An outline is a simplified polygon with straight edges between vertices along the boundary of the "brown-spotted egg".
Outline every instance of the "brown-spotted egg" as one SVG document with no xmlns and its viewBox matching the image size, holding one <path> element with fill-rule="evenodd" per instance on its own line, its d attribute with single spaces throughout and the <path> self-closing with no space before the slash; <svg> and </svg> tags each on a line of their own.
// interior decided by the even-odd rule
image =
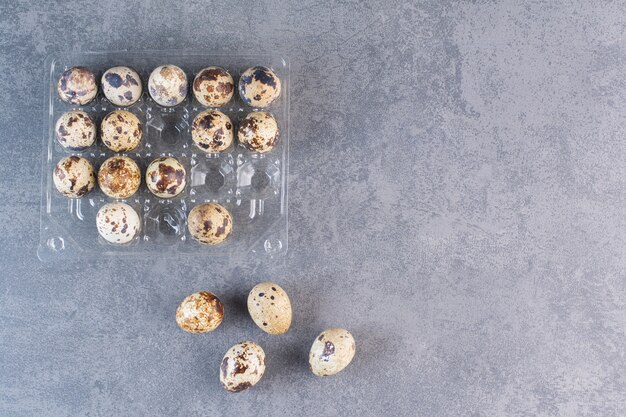
<svg viewBox="0 0 626 417">
<path fill-rule="evenodd" d="M 103 143 L 110 149 L 115 152 L 127 152 L 136 149 L 141 142 L 143 132 L 140 120 L 135 114 L 125 110 L 114 110 L 106 115 L 101 122 L 101 138 Z"/>
<path fill-rule="evenodd" d="M 209 153 L 215 153 L 220 152 L 228 148 L 233 143 L 233 126 L 229 117 L 223 113 L 217 110 L 207 110 L 198 114 L 194 119 L 192 123 L 192 140 L 197 147 L 204 152 Z"/>
<path fill-rule="evenodd" d="M 96 97 L 98 89 L 95 75 L 86 67 L 77 66 L 68 69 L 62 73 L 57 85 L 57 91 L 60 99 L 68 103 L 78 105 L 84 105 L 90 102 Z"/>
<path fill-rule="evenodd" d="M 145 179 L 148 190 L 155 195 L 162 198 L 172 198 L 179 194 L 184 190 L 186 183 L 186 171 L 183 165 L 177 159 L 170 157 L 160 157 L 151 162 L 146 171 Z"/>
<path fill-rule="evenodd" d="M 252 319 L 261 329 L 270 334 L 277 335 L 286 333 L 291 325 L 292 317 L 292 307 L 288 295 L 281 287 L 274 283 L 270 282 L 264 282 L 255 286 L 250 292 L 248 296 L 247 303 L 248 310 Z"/>
<path fill-rule="evenodd" d="M 226 208 L 216 203 L 204 203 L 194 207 L 190 212 L 188 216 L 188 229 L 192 237 L 200 243 L 210 245 L 216 245 L 223 242 L 229 236 L 232 231 L 232 216 Z"/>
<path fill-rule="evenodd" d="M 230 73 L 223 68 L 215 66 L 210 66 L 200 71 L 195 77 L 193 83 L 193 92 L 196 99 L 201 105 L 209 107 L 221 107 L 228 103 L 232 98 L 234 91 L 234 81 Z"/>
<path fill-rule="evenodd" d="M 265 354 L 262 348 L 256 343 L 249 341 L 245 341 L 231 347 L 226 353 L 221 363 L 220 370 L 220 380 L 224 388 L 230 392 L 239 392 L 247 389 L 257 384 L 262 377 L 265 371 Z"/>
<path fill-rule="evenodd" d="M 141 96 L 142 92 L 142 82 L 138 73 L 131 68 L 123 66 L 118 66 L 109 69 L 104 73 L 101 80 L 101 84 L 104 95 L 113 105 L 125 107 L 133 104 L 137 102 Z"/>
<path fill-rule="evenodd" d="M 310 368 L 313 373 L 318 376 L 327 376 L 336 374 L 349 365 L 355 354 L 355 342 L 353 337 L 347 330 L 339 328 L 332 328 L 322 332 L 315 340 L 310 350 L 309 359 Z"/>
<path fill-rule="evenodd" d="M 240 124 L 238 130 L 238 139 L 240 144 L 247 149 L 254 152 L 262 153 L 266 153 L 272 150 L 278 142 L 279 136 L 279 129 L 276 120 L 271 113 L 265 112 L 250 112 Z"/>
<path fill-rule="evenodd" d="M 136 193 L 139 188 L 141 181 L 141 172 L 136 162 L 130 158 L 125 156 L 115 156 L 106 160 L 101 166 L 98 175 L 98 181 L 100 189 L 108 196 L 112 198 L 127 198 Z"/>
<path fill-rule="evenodd" d="M 156 103 L 162 106 L 169 107 L 175 106 L 179 104 L 186 98 L 188 91 L 188 83 L 186 74 L 182 69 L 174 65 L 164 65 L 158 67 L 153 70 L 149 78 L 148 84 L 148 88 L 150 95 Z"/>
<path fill-rule="evenodd" d="M 74 198 L 79 198 L 92 191 L 95 185 L 95 175 L 93 166 L 87 159 L 77 156 L 69 156 L 60 160 L 55 167 L 53 174 L 53 181 L 58 191 L 67 197 Z"/>
<path fill-rule="evenodd" d="M 83 150 L 93 145 L 96 137 L 96 125 L 93 120 L 86 112 L 80 111 L 68 111 L 60 116 L 55 125 L 55 135 L 60 145 L 65 148 L 71 150 Z"/>
<path fill-rule="evenodd" d="M 224 313 L 224 307 L 221 301 L 215 294 L 205 291 L 200 291 L 187 296 L 181 303 L 177 309 L 176 314 L 176 321 L 180 328 L 186 332 L 199 334 L 209 332 L 214 330 L 219 326 L 223 319 Z"/>
<path fill-rule="evenodd" d="M 99 235 L 108 242 L 116 244 L 124 244 L 133 240 L 140 230 L 140 220 L 139 216 L 134 208 L 127 204 L 122 202 L 113 202 L 104 205 L 98 211 L 96 218 L 96 222 Z"/>
<path fill-rule="evenodd" d="M 269 68 L 261 66 L 256 66 L 248 69 L 241 75 L 238 86 L 240 97 L 245 103 L 253 107 L 264 108 L 270 105 L 280 96 L 281 90 L 281 82 L 277 75 Z"/>
</svg>

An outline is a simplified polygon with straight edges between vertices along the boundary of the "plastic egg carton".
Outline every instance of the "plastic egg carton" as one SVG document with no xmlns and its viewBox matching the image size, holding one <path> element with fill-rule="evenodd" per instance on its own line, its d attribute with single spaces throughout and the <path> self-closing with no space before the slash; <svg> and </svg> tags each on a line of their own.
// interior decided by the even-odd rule
<svg viewBox="0 0 626 417">
<path fill-rule="evenodd" d="M 281 57 L 270 55 L 216 55 L 198 52 L 151 51 L 147 52 L 114 52 L 70 53 L 46 59 L 46 81 L 43 149 L 40 242 L 37 254 L 41 260 L 135 256 L 175 257 L 188 255 L 199 256 L 276 257 L 287 251 L 287 192 L 289 125 L 289 62 Z M 197 71 L 212 65 L 221 66 L 232 74 L 236 86 L 241 73 L 250 67 L 259 65 L 272 68 L 282 82 L 281 96 L 270 106 L 261 110 L 271 112 L 278 122 L 280 133 L 278 144 L 270 153 L 259 154 L 248 151 L 238 144 L 236 130 L 241 120 L 251 111 L 259 110 L 244 104 L 236 90 L 231 101 L 218 109 L 230 117 L 234 125 L 234 143 L 228 150 L 217 154 L 206 154 L 192 144 L 191 124 L 195 116 L 206 109 L 193 96 L 191 85 Z M 97 171 L 104 160 L 115 155 L 126 155 L 136 161 L 142 170 L 142 183 L 138 192 L 130 198 L 117 200 L 108 197 L 96 187 L 92 192 L 79 199 L 70 199 L 59 193 L 54 186 L 52 175 L 58 160 L 70 155 L 86 157 Z M 136 70 L 142 78 L 143 90 L 141 100 L 129 107 L 116 107 L 105 98 L 100 87 L 97 97 L 87 105 L 79 106 L 66 103 L 59 98 L 56 89 L 59 76 L 71 66 L 85 66 L 95 73 L 99 85 L 103 72 L 114 66 L 127 66 Z M 189 234 L 186 223 L 187 215 L 194 206 L 206 202 L 216 202 L 226 207 L 233 215 L 233 232 L 221 245 L 209 246 L 198 243 Z M 122 201 L 134 207 L 141 217 L 142 231 L 133 241 L 122 245 L 109 243 L 99 236 L 96 226 L 96 215 L 100 206 L 113 201 Z M 115 154 L 100 141 L 99 126 L 103 116 L 116 109 L 125 109 L 138 116 L 142 124 L 143 136 L 141 145 L 130 153 Z M 185 191 L 173 199 L 161 199 L 150 193 L 145 184 L 145 170 L 151 161 L 162 156 L 172 156 L 183 164 L 187 172 Z M 152 100 L 147 90 L 149 75 L 154 68 L 166 64 L 177 65 L 187 73 L 189 92 L 184 102 L 173 108 L 162 107 Z M 98 125 L 98 135 L 95 145 L 83 151 L 69 151 L 60 146 L 55 136 L 55 123 L 62 114 L 70 110 L 86 111 Z"/>
</svg>

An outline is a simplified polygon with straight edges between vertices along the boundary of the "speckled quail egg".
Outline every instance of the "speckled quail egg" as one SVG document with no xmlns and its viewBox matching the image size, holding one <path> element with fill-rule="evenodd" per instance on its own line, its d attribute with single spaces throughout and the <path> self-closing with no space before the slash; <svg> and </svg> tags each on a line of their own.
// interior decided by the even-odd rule
<svg viewBox="0 0 626 417">
<path fill-rule="evenodd" d="M 201 243 L 209 245 L 216 245 L 223 242 L 232 233 L 232 216 L 226 208 L 216 203 L 204 203 L 194 207 L 190 212 L 188 216 L 188 229 L 192 237 Z"/>
<path fill-rule="evenodd" d="M 324 331 L 316 338 L 310 350 L 309 359 L 310 368 L 315 375 L 320 376 L 327 376 L 336 374 L 349 365 L 355 354 L 355 342 L 353 337 L 347 330 L 339 328 L 332 328 Z"/>
<path fill-rule="evenodd" d="M 192 123 L 192 138 L 194 143 L 198 148 L 207 153 L 215 153 L 220 152 L 226 149 L 232 144 L 233 138 L 233 126 L 229 117 L 223 113 L 217 110 L 207 110 L 198 114 L 194 119 Z"/>
<path fill-rule="evenodd" d="M 184 190 L 186 183 L 186 171 L 183 165 L 177 159 L 170 157 L 160 157 L 151 162 L 147 169 L 145 178 L 148 189 L 155 195 L 162 198 L 172 198 L 179 194 Z"/>
<path fill-rule="evenodd" d="M 61 100 L 71 104 L 82 105 L 89 103 L 96 97 L 98 89 L 95 75 L 87 68 L 78 66 L 70 68 L 62 73 L 57 86 L 57 91 Z"/>
<path fill-rule="evenodd" d="M 220 368 L 220 381 L 226 390 L 232 392 L 239 392 L 245 390 L 258 383 L 265 371 L 265 354 L 262 348 L 256 343 L 249 341 L 245 341 L 231 347 L 226 353 L 222 361 Z"/>
<path fill-rule="evenodd" d="M 176 321 L 180 328 L 187 332 L 199 334 L 209 332 L 214 330 L 219 326 L 223 319 L 224 313 L 224 306 L 217 296 L 210 292 L 204 291 L 200 291 L 187 296 L 181 303 L 177 309 L 176 314 Z"/>
<path fill-rule="evenodd" d="M 230 73 L 223 68 L 215 66 L 211 66 L 202 70 L 195 76 L 193 84 L 193 93 L 198 102 L 204 106 L 213 107 L 221 107 L 228 103 L 232 98 L 234 91 L 234 81 Z"/>
<path fill-rule="evenodd" d="M 101 237 L 110 243 L 119 244 L 124 244 L 133 240 L 140 230 L 140 219 L 136 210 L 128 204 L 121 202 L 113 202 L 104 205 L 99 209 L 96 218 L 97 229 Z"/>
<path fill-rule="evenodd" d="M 290 326 L 292 318 L 292 310 L 290 301 L 288 295 L 281 287 L 274 283 L 270 282 L 264 282 L 255 286 L 250 292 L 247 301 L 248 310 L 252 319 L 261 329 L 270 334 L 277 335 L 282 334 L 287 332 Z"/>
<path fill-rule="evenodd" d="M 121 156 L 115 156 L 106 160 L 101 166 L 98 175 L 98 181 L 100 189 L 108 196 L 112 198 L 127 198 L 136 193 L 139 188 L 141 181 L 141 172 L 136 162 L 129 157 Z"/>
<path fill-rule="evenodd" d="M 238 87 L 240 96 L 245 103 L 253 107 L 265 108 L 269 106 L 280 96 L 281 90 L 281 82 L 277 75 L 269 68 L 261 66 L 256 66 L 248 69 L 240 76 Z"/>
<path fill-rule="evenodd" d="M 125 110 L 114 110 L 106 115 L 101 122 L 101 134 L 102 142 L 110 149 L 115 152 L 127 152 L 136 149 L 140 144 L 143 134 L 141 123 L 138 117 L 134 114 Z"/>
<path fill-rule="evenodd" d="M 62 147 L 72 150 L 83 150 L 93 145 L 96 137 L 96 125 L 89 115 L 85 112 L 81 111 L 68 111 L 59 118 L 55 126 L 55 132 L 57 140 Z"/>
<path fill-rule="evenodd" d="M 279 135 L 279 130 L 278 125 L 273 115 L 267 112 L 250 112 L 241 123 L 238 129 L 238 139 L 241 145 L 251 151 L 261 153 L 266 153 L 272 150 L 278 141 Z"/>
<path fill-rule="evenodd" d="M 180 68 L 174 65 L 165 65 L 157 67 L 153 70 L 149 78 L 148 85 L 148 89 L 151 96 L 155 102 L 162 106 L 169 107 L 175 106 L 179 104 L 186 98 L 188 91 L 188 86 L 187 77 L 184 71 Z"/>
<path fill-rule="evenodd" d="M 58 191 L 67 197 L 74 198 L 79 198 L 92 191 L 95 185 L 95 175 L 93 166 L 87 159 L 77 156 L 69 156 L 60 160 L 55 167 L 53 174 L 53 181 Z"/>
<path fill-rule="evenodd" d="M 128 67 L 122 66 L 118 66 L 109 69 L 104 73 L 101 80 L 101 84 L 104 95 L 113 105 L 120 106 L 129 106 L 137 102 L 141 96 L 142 92 L 142 82 L 138 73 L 134 70 Z"/>
</svg>

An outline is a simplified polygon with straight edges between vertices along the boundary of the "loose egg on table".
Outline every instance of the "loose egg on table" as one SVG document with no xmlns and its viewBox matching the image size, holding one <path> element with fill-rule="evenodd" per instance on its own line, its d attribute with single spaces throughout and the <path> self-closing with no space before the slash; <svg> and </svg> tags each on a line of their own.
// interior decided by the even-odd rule
<svg viewBox="0 0 626 417">
<path fill-rule="evenodd" d="M 200 291 L 187 296 L 181 303 L 177 309 L 176 314 L 176 321 L 180 328 L 186 332 L 199 334 L 209 332 L 214 330 L 219 326 L 223 319 L 224 313 L 224 307 L 221 301 L 215 294 L 205 291 Z"/>
<path fill-rule="evenodd" d="M 53 182 L 58 191 L 67 197 L 74 198 L 80 198 L 92 191 L 95 185 L 95 173 L 92 164 L 85 158 L 77 156 L 69 156 L 60 160 L 55 167 L 53 174 Z"/>
<path fill-rule="evenodd" d="M 238 87 L 241 99 L 247 104 L 253 107 L 264 108 L 270 106 L 280 96 L 281 90 L 281 82 L 277 75 L 269 68 L 261 66 L 258 66 L 249 68 L 241 74 Z"/>
<path fill-rule="evenodd" d="M 207 110 L 198 114 L 194 119 L 192 123 L 192 139 L 195 145 L 204 152 L 209 153 L 215 153 L 220 152 L 230 147 L 233 141 L 233 126 L 229 117 L 223 113 L 217 110 Z"/>
<path fill-rule="evenodd" d="M 101 134 L 102 142 L 110 149 L 115 152 L 127 152 L 136 149 L 141 142 L 143 132 L 140 120 L 135 114 L 125 110 L 114 110 L 106 115 L 101 122 Z"/>
<path fill-rule="evenodd" d="M 201 105 L 209 107 L 221 107 L 228 103 L 231 99 L 234 93 L 234 81 L 230 73 L 223 68 L 215 66 L 210 66 L 200 71 L 195 77 L 193 83 L 193 92 L 196 99 Z"/>
<path fill-rule="evenodd" d="M 100 189 L 108 196 L 112 198 L 127 198 L 136 193 L 139 188 L 141 181 L 141 172 L 136 162 L 130 158 L 125 156 L 115 156 L 106 160 L 101 166 L 98 175 L 98 181 Z"/>
<path fill-rule="evenodd" d="M 271 113 L 265 112 L 250 112 L 240 124 L 238 130 L 238 140 L 242 146 L 251 151 L 259 153 L 266 153 L 272 150 L 277 144 L 279 137 L 279 128 L 275 118 Z"/>
<path fill-rule="evenodd" d="M 84 105 L 89 103 L 96 97 L 98 89 L 95 75 L 86 67 L 77 66 L 70 68 L 62 73 L 57 85 L 57 91 L 60 98 L 65 102 L 76 105 Z"/>
<path fill-rule="evenodd" d="M 155 102 L 164 107 L 170 107 L 178 105 L 184 101 L 188 92 L 188 83 L 186 74 L 182 69 L 174 65 L 164 65 L 158 67 L 153 70 L 149 78 L 148 85 L 148 91 Z"/>
<path fill-rule="evenodd" d="M 286 333 L 291 325 L 292 317 L 292 307 L 288 295 L 281 287 L 274 283 L 270 282 L 264 282 L 255 286 L 250 292 L 248 296 L 247 303 L 248 310 L 252 319 L 261 329 L 270 334 L 277 335 Z"/>
<path fill-rule="evenodd" d="M 249 341 L 245 341 L 231 347 L 226 353 L 221 363 L 220 370 L 220 380 L 225 389 L 230 392 L 239 392 L 247 389 L 257 384 L 262 377 L 265 371 L 265 354 L 262 348 L 258 344 Z"/>
<path fill-rule="evenodd" d="M 216 203 L 204 203 L 194 207 L 190 212 L 188 216 L 188 229 L 192 237 L 200 243 L 208 245 L 216 245 L 225 241 L 232 231 L 232 216 L 226 208 Z"/>
<path fill-rule="evenodd" d="M 70 150 L 83 150 L 93 145 L 96 137 L 96 125 L 93 120 L 86 112 L 80 111 L 69 111 L 62 114 L 57 121 L 55 127 L 55 135 L 60 145 L 64 148 Z"/>
<path fill-rule="evenodd" d="M 147 169 L 145 178 L 147 186 L 150 192 L 159 197 L 164 198 L 172 198 L 178 195 L 184 190 L 186 183 L 186 171 L 183 165 L 177 159 L 170 157 L 160 157 L 151 162 Z"/>
<path fill-rule="evenodd" d="M 96 222 L 99 235 L 109 243 L 118 244 L 124 244 L 133 240 L 140 230 L 140 220 L 139 216 L 133 207 L 125 203 L 119 202 L 113 202 L 103 205 L 98 211 L 96 217 Z"/>
<path fill-rule="evenodd" d="M 141 96 L 142 92 L 142 82 L 138 73 L 131 68 L 123 66 L 118 66 L 108 69 L 103 75 L 101 81 L 102 90 L 106 98 L 114 105 L 124 107 L 129 106 L 137 102 Z"/>
<path fill-rule="evenodd" d="M 309 359 L 310 368 L 313 373 L 318 376 L 327 376 L 336 374 L 349 365 L 355 354 L 355 342 L 353 337 L 347 330 L 338 328 L 332 328 L 322 332 L 315 340 L 310 350 Z"/>
</svg>

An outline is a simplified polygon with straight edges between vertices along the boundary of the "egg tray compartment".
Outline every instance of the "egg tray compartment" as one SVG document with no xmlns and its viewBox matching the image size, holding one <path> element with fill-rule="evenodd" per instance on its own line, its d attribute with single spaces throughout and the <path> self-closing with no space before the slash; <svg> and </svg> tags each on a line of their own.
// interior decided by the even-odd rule
<svg viewBox="0 0 626 417">
<path fill-rule="evenodd" d="M 112 52 L 74 53 L 50 57 L 46 60 L 47 76 L 46 80 L 40 236 L 38 255 L 41 260 L 155 255 L 159 257 L 192 256 L 215 256 L 272 258 L 283 255 L 287 249 L 287 191 L 289 124 L 289 64 L 285 59 L 271 55 L 216 55 L 208 53 L 165 51 L 144 52 Z M 173 108 L 163 108 L 151 100 L 146 87 L 151 70 L 163 64 L 175 64 L 186 72 L 190 87 L 196 72 L 212 64 L 226 68 L 237 84 L 240 73 L 250 66 L 261 65 L 271 67 L 282 81 L 281 97 L 268 108 L 258 109 L 245 105 L 236 92 L 231 101 L 218 109 L 230 117 L 234 127 L 235 140 L 230 148 L 218 154 L 206 154 L 195 147 L 191 139 L 191 123 L 197 114 L 207 109 L 196 101 L 191 91 L 183 103 Z M 97 187 L 81 199 L 69 199 L 57 192 L 52 180 L 52 173 L 57 162 L 69 154 L 87 158 L 97 171 L 104 160 L 114 155 L 126 155 L 137 162 L 142 172 L 142 183 L 138 193 L 126 199 L 111 199 Z M 133 151 L 121 154 L 112 152 L 101 142 L 99 128 L 96 143 L 85 151 L 69 151 L 60 146 L 55 137 L 54 126 L 60 115 L 69 110 L 81 110 L 87 112 L 99 127 L 102 117 L 116 109 L 124 109 L 136 114 L 142 123 L 143 137 L 140 146 Z M 98 82 L 106 69 L 122 65 L 132 67 L 141 75 L 144 90 L 139 102 L 125 108 L 112 105 L 99 90 L 97 97 L 89 104 L 82 106 L 66 104 L 57 97 L 56 84 L 61 73 L 68 68 L 81 65 L 95 72 Z M 233 232 L 224 243 L 214 246 L 202 245 L 191 238 L 186 225 L 187 214 L 194 206 L 204 202 L 216 202 L 226 207 L 233 215 Z M 142 226 L 140 234 L 128 244 L 118 245 L 108 243 L 98 235 L 95 219 L 98 208 L 111 201 L 123 201 L 134 207 L 141 218 Z M 238 144 L 235 131 L 246 114 L 256 110 L 270 111 L 275 117 L 280 128 L 280 139 L 275 148 L 267 154 L 252 153 Z M 160 199 L 148 191 L 144 178 L 147 165 L 160 156 L 173 156 L 185 166 L 187 185 L 181 194 L 171 199 Z"/>
</svg>

